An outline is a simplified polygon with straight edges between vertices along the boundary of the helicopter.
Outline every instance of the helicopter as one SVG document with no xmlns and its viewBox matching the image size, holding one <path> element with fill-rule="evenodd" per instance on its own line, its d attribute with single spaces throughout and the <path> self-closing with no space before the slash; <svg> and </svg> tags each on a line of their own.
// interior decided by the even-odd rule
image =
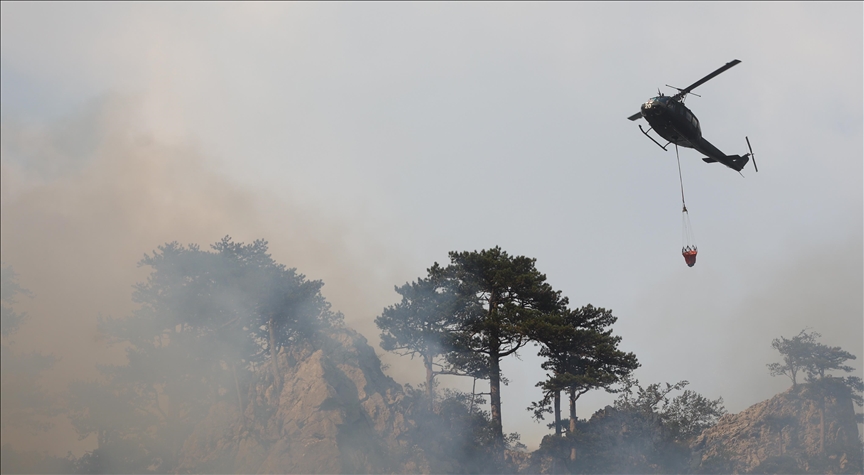
<svg viewBox="0 0 864 475">
<path fill-rule="evenodd" d="M 741 62 L 735 59 L 687 87 L 683 89 L 668 85 L 666 86 L 678 90 L 677 94 L 670 96 L 663 95 L 658 89 L 658 96 L 651 98 L 642 105 L 640 111 L 627 118 L 633 122 L 643 117 L 650 126 L 649 131 L 644 130 L 640 123 L 639 128 L 642 133 L 665 151 L 668 144 L 695 149 L 705 155 L 702 160 L 708 163 L 721 163 L 734 170 L 740 172 L 752 157 L 754 168 L 758 171 L 749 138 L 745 137 L 750 152 L 744 155 L 726 155 L 715 146 L 702 137 L 699 121 L 693 113 L 683 104 L 688 93 L 698 97 L 692 90 Z M 661 144 L 649 134 L 652 129 L 661 137 L 667 141 L 666 145 Z"/>
</svg>

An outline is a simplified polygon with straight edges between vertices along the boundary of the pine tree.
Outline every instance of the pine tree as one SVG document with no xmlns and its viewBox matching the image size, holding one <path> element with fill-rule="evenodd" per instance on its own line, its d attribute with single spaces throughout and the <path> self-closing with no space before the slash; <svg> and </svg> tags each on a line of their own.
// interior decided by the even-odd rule
<svg viewBox="0 0 864 475">
<path fill-rule="evenodd" d="M 783 360 L 781 363 L 771 363 L 767 365 L 772 376 L 786 375 L 792 380 L 793 388 L 797 386 L 797 374 L 806 366 L 806 362 L 810 355 L 812 345 L 815 343 L 815 339 L 821 335 L 814 332 L 807 333 L 805 329 L 795 336 L 789 339 L 782 337 L 772 340 L 772 347 L 782 354 Z"/>
<path fill-rule="evenodd" d="M 435 397 L 435 375 L 443 373 L 453 373 L 442 366 L 441 356 L 449 351 L 448 331 L 456 311 L 456 299 L 441 277 L 441 270 L 437 264 L 427 271 L 430 276 L 395 288 L 395 292 L 402 296 L 402 301 L 384 309 L 381 315 L 374 321 L 381 331 L 381 348 L 401 355 L 422 358 L 426 374 L 425 387 L 430 411 L 433 410 Z"/>
<path fill-rule="evenodd" d="M 563 312 L 533 328 L 534 334 L 542 346 L 539 355 L 548 358 L 541 366 L 550 373 L 549 378 L 540 384 L 546 392 L 552 391 L 552 395 L 562 390 L 567 392 L 569 404 L 569 424 L 568 433 L 573 434 L 576 429 L 576 403 L 581 396 L 593 389 L 610 389 L 639 366 L 636 355 L 617 349 L 622 337 L 612 335 L 611 325 L 618 320 L 609 310 L 588 305 L 577 309 Z M 556 424 L 560 423 L 560 417 L 557 413 L 561 405 L 556 403 L 555 414 Z M 571 452 L 571 459 L 575 458 L 575 447 Z M 556 429 L 556 434 L 560 433 L 560 429 Z"/>
<path fill-rule="evenodd" d="M 501 378 L 500 360 L 515 353 L 530 341 L 530 328 L 539 321 L 553 317 L 566 307 L 567 299 L 563 297 L 546 282 L 546 277 L 535 268 L 536 260 L 522 256 L 511 256 L 498 247 L 488 250 L 458 253 L 450 252 L 451 265 L 441 271 L 451 287 L 457 300 L 459 310 L 454 319 L 452 337 L 454 351 L 450 355 L 449 361 L 456 367 L 472 372 L 471 362 L 483 361 L 488 365 L 486 373 L 490 381 L 490 400 L 493 429 L 496 443 L 503 448 L 505 442 L 501 420 Z"/>
</svg>

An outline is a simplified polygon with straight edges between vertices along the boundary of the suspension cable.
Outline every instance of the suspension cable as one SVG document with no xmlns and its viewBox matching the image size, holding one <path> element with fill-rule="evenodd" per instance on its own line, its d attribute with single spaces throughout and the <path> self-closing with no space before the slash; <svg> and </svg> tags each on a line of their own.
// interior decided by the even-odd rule
<svg viewBox="0 0 864 475">
<path fill-rule="evenodd" d="M 683 212 L 687 212 L 686 204 L 684 198 L 683 179 L 681 171 L 680 160 L 679 152 L 677 142 L 675 145 L 677 163 L 678 163 L 679 176 L 679 180 L 680 184 L 682 200 Z"/>
<path fill-rule="evenodd" d="M 683 177 L 681 169 L 679 151 L 676 143 L 676 156 L 679 173 L 679 179 L 682 201 L 682 236 L 683 246 L 682 250 L 685 254 L 685 259 L 691 267 L 695 261 L 687 260 L 687 253 L 693 253 L 690 259 L 695 259 L 695 253 L 697 248 L 695 243 L 695 239 L 689 217 L 689 213 L 686 206 L 683 184 Z"/>
</svg>

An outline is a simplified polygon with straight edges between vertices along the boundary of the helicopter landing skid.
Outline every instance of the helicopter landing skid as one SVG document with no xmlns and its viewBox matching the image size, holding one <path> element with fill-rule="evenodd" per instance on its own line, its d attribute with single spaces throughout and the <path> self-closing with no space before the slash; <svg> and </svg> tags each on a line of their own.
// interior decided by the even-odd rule
<svg viewBox="0 0 864 475">
<path fill-rule="evenodd" d="M 640 123 L 639 127 L 640 131 L 653 142 L 659 146 L 659 147 L 665 151 L 668 151 L 666 147 L 667 146 L 672 142 L 667 142 L 666 146 L 661 145 L 652 137 L 647 133 L 652 130 L 650 127 L 648 131 L 646 131 L 642 128 Z"/>
</svg>

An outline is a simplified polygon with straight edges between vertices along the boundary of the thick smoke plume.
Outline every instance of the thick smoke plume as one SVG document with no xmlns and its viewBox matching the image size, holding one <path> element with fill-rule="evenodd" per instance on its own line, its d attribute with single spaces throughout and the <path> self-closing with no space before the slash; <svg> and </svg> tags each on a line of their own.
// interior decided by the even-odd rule
<svg viewBox="0 0 864 475">
<path fill-rule="evenodd" d="M 17 272 L 19 284 L 33 294 L 19 297 L 14 309 L 29 314 L 9 347 L 14 351 L 53 355 L 57 361 L 41 380 L 46 390 L 57 395 L 73 380 L 97 378 L 96 364 L 122 363 L 123 349 L 107 345 L 95 326 L 99 317 L 118 318 L 130 314 L 132 285 L 145 279 L 148 270 L 135 267 L 142 255 L 167 242 L 196 243 L 204 247 L 230 234 L 238 243 L 267 238 L 275 259 L 325 283 L 323 291 L 336 310 L 345 311 L 348 323 L 368 335 L 376 335 L 371 319 L 390 298 L 392 283 L 400 280 L 389 271 L 399 266 L 382 251 L 323 216 L 319 210 L 294 206 L 257 191 L 240 187 L 214 170 L 214 164 L 191 142 L 160 136 L 145 121 L 146 97 L 103 97 L 75 115 L 49 123 L 2 123 L 2 261 Z M 68 422 L 58 418 L 52 431 L 35 435 L 28 431 L 3 430 L 3 442 L 15 441 L 15 448 L 47 450 L 62 455 L 71 447 L 77 453 L 92 447 L 93 441 L 77 442 Z"/>
</svg>

